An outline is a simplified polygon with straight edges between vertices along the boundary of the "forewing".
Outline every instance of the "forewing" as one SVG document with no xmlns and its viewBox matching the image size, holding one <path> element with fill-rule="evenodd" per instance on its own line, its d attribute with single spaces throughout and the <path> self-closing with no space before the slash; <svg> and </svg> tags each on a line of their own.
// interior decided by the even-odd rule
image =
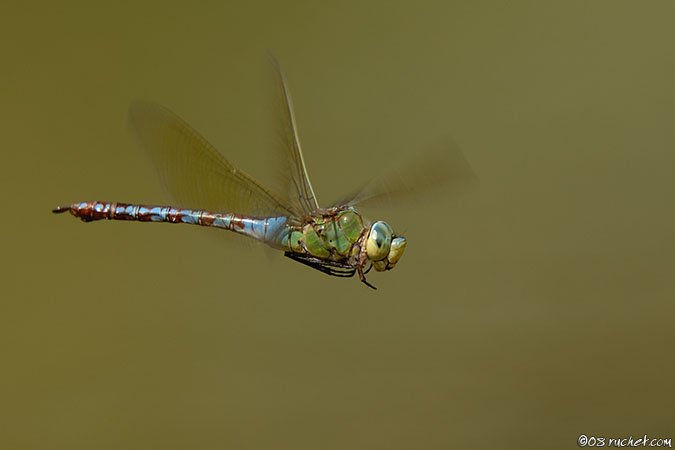
<svg viewBox="0 0 675 450">
<path fill-rule="evenodd" d="M 129 108 L 129 122 L 153 162 L 164 185 L 172 196 L 184 207 L 261 216 L 277 215 L 296 216 L 292 206 L 286 204 L 248 175 L 235 167 L 227 160 L 193 128 L 171 111 L 159 105 L 143 102 L 135 102 Z"/>
<path fill-rule="evenodd" d="M 308 176 L 298 136 L 292 102 L 285 76 L 277 60 L 271 56 L 276 85 L 277 103 L 276 107 L 278 116 L 277 125 L 282 155 L 282 163 L 288 197 L 294 208 L 307 216 L 316 211 L 319 207 L 315 194 Z"/>
<path fill-rule="evenodd" d="M 454 142 L 441 145 L 422 153 L 413 160 L 384 172 L 350 195 L 335 203 L 331 206 L 356 205 L 367 206 L 419 196 L 440 188 L 451 187 L 456 190 L 477 184 L 477 178 L 458 146 Z"/>
</svg>

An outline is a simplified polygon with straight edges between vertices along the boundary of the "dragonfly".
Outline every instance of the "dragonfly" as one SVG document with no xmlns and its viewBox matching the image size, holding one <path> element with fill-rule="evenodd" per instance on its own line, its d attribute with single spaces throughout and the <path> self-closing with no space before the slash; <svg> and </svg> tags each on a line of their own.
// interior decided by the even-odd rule
<svg viewBox="0 0 675 450">
<path fill-rule="evenodd" d="M 82 201 L 53 209 L 54 214 L 67 212 L 85 222 L 104 220 L 179 223 L 224 229 L 262 242 L 273 248 L 284 252 L 284 256 L 330 276 L 350 278 L 356 274 L 361 282 L 373 289 L 377 288 L 366 280 L 366 274 L 373 268 L 378 272 L 390 271 L 398 264 L 407 246 L 406 238 L 395 233 L 386 221 L 371 221 L 358 210 L 359 203 L 397 190 L 381 187 L 389 183 L 370 183 L 345 199 L 327 207 L 320 207 L 309 177 L 298 137 L 296 120 L 285 74 L 277 61 L 272 59 L 278 102 L 277 113 L 285 177 L 284 189 L 273 191 L 225 159 L 213 146 L 185 121 L 165 107 L 152 103 L 137 101 L 129 107 L 129 122 L 152 161 L 165 187 L 181 205 L 199 205 L 194 209 L 179 207 L 100 201 Z"/>
</svg>

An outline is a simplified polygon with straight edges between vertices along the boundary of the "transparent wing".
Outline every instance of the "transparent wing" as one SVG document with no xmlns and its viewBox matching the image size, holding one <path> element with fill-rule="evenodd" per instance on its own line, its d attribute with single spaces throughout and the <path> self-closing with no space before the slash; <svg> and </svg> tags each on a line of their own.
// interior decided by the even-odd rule
<svg viewBox="0 0 675 450">
<path fill-rule="evenodd" d="M 348 196 L 333 204 L 332 206 L 352 205 L 370 206 L 390 201 L 403 200 L 409 197 L 418 196 L 436 189 L 447 187 L 451 187 L 456 190 L 477 184 L 477 178 L 458 146 L 453 142 L 429 150 L 408 163 L 400 165 L 385 172 Z"/>
<path fill-rule="evenodd" d="M 310 215 L 319 208 L 315 194 L 308 176 L 298 137 L 292 102 L 285 76 L 279 63 L 274 57 L 270 56 L 274 70 L 278 104 L 276 108 L 278 112 L 277 125 L 281 140 L 283 173 L 286 178 L 284 182 L 288 198 L 295 210 L 300 211 L 306 216 Z"/>
<path fill-rule="evenodd" d="M 262 216 L 277 215 L 296 216 L 296 211 L 245 173 L 236 168 L 186 122 L 166 108 L 155 104 L 143 102 L 135 102 L 129 108 L 129 122 L 154 164 L 164 185 L 172 196 L 184 207 Z"/>
</svg>

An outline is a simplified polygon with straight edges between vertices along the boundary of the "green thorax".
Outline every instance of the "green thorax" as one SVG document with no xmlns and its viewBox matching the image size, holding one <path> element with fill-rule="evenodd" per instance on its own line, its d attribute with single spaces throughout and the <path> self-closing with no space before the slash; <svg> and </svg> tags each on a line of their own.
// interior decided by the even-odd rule
<svg viewBox="0 0 675 450">
<path fill-rule="evenodd" d="M 327 210 L 323 214 L 312 217 L 299 227 L 291 231 L 288 244 L 291 252 L 309 254 L 318 258 L 336 261 L 341 261 L 356 255 L 359 249 L 358 243 L 365 229 L 363 220 L 358 212 L 350 207 Z"/>
</svg>

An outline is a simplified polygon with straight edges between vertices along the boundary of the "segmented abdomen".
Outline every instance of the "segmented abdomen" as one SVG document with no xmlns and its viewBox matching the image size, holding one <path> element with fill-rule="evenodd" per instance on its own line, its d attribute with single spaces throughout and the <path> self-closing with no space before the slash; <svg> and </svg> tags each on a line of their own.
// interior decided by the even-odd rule
<svg viewBox="0 0 675 450">
<path fill-rule="evenodd" d="M 258 218 L 229 213 L 213 213 L 208 211 L 176 208 L 169 206 L 155 206 L 92 201 L 76 203 L 70 206 L 69 210 L 72 215 L 86 222 L 100 220 L 126 220 L 131 221 L 181 223 L 221 228 L 225 229 L 257 239 L 276 247 L 282 248 L 283 237 L 289 233 L 286 223 L 287 217 L 274 217 Z"/>
</svg>

